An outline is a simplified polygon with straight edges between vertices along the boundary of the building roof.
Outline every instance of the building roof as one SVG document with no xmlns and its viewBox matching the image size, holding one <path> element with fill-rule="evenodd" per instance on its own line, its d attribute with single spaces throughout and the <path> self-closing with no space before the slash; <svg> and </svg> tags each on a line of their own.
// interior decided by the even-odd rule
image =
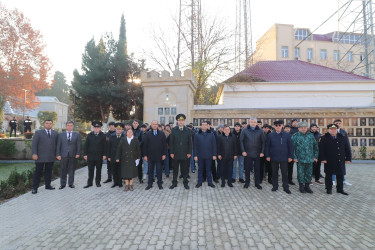
<svg viewBox="0 0 375 250">
<path fill-rule="evenodd" d="M 224 83 L 239 82 L 300 82 L 343 81 L 374 81 L 374 79 L 335 69 L 298 60 L 284 60 L 282 61 L 262 61 L 255 64 L 242 71 L 225 81 Z"/>
</svg>

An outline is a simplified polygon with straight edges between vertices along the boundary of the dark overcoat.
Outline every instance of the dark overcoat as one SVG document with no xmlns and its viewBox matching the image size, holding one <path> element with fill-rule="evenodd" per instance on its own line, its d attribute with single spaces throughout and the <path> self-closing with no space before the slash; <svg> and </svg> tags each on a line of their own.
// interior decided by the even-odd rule
<svg viewBox="0 0 375 250">
<path fill-rule="evenodd" d="M 349 142 L 348 137 L 343 135 L 338 132 L 337 137 L 335 140 L 329 133 L 327 133 L 321 137 L 319 145 L 319 156 L 321 161 L 328 161 L 324 166 L 324 171 L 326 174 L 345 175 L 346 171 L 345 161 L 351 161 L 351 150 Z"/>
<path fill-rule="evenodd" d="M 87 137 L 85 142 L 84 149 L 84 155 L 86 155 L 88 159 L 88 161 L 98 161 L 102 160 L 103 156 L 106 156 L 107 152 L 107 145 L 106 136 L 101 130 L 96 136 L 94 132 L 90 132 Z"/>
<path fill-rule="evenodd" d="M 123 137 L 120 142 L 116 153 L 116 160 L 120 160 L 121 172 L 121 178 L 124 179 L 130 179 L 138 177 L 138 170 L 137 166 L 135 162 L 136 160 L 141 158 L 141 155 L 140 144 L 137 137 L 134 137 L 131 141 L 129 146 L 129 144 L 127 140 L 127 137 Z"/>
<path fill-rule="evenodd" d="M 172 129 L 169 142 L 170 148 L 170 154 L 174 154 L 174 159 L 177 160 L 186 160 L 188 159 L 187 154 L 192 154 L 192 138 L 191 131 L 185 126 L 184 125 L 182 132 L 177 125 Z"/>
<path fill-rule="evenodd" d="M 166 137 L 163 131 L 157 130 L 156 131 L 156 135 L 154 135 L 154 131 L 150 130 L 144 135 L 143 142 L 143 155 L 148 157 L 148 161 L 155 162 L 162 161 L 162 156 L 165 155 L 167 150 Z"/>
</svg>

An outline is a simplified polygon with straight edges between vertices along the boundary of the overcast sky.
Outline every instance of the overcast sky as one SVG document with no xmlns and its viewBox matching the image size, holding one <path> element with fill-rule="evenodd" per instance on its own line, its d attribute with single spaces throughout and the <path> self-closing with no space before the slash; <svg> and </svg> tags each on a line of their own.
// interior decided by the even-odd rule
<svg viewBox="0 0 375 250">
<path fill-rule="evenodd" d="M 153 44 L 150 40 L 150 31 L 152 27 L 167 26 L 171 21 L 170 17 L 178 12 L 179 0 L 109 0 L 105 1 L 92 0 L 0 0 L 8 8 L 16 8 L 23 12 L 30 20 L 33 27 L 41 31 L 47 46 L 46 51 L 53 64 L 53 72 L 58 70 L 64 73 L 69 83 L 72 79 L 73 69 L 81 69 L 81 57 L 85 45 L 93 36 L 97 41 L 104 32 L 112 32 L 117 40 L 119 31 L 121 14 L 125 14 L 127 33 L 128 49 L 129 53 L 135 53 L 136 57 L 141 58 L 143 50 L 153 50 Z M 261 36 L 275 23 L 293 24 L 297 27 L 309 28 L 313 30 L 338 9 L 338 0 L 251 0 L 252 14 L 253 40 L 254 47 L 257 39 Z M 207 11 L 224 19 L 233 24 L 234 29 L 236 5 L 236 0 L 202 0 L 202 4 L 207 7 Z M 338 24 L 336 16 L 317 31 L 321 33 L 326 33 L 337 30 Z M 146 62 L 146 66 L 154 68 L 150 61 Z"/>
</svg>

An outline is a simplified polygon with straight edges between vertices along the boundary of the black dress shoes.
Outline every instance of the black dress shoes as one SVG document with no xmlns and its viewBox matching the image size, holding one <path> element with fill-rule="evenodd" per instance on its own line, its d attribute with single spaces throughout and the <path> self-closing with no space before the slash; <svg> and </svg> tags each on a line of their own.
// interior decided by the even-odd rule
<svg viewBox="0 0 375 250">
<path fill-rule="evenodd" d="M 262 189 L 261 185 L 257 184 L 259 185 L 255 185 L 256 188 L 261 190 Z"/>
<path fill-rule="evenodd" d="M 178 186 L 173 184 L 169 187 L 169 189 L 173 189 Z"/>
<path fill-rule="evenodd" d="M 242 179 L 239 179 L 240 184 L 241 183 L 245 183 L 244 179 L 240 178 Z"/>
<path fill-rule="evenodd" d="M 349 194 L 342 190 L 343 191 L 338 191 L 336 192 L 344 195 L 349 195 Z"/>
<path fill-rule="evenodd" d="M 75 185 L 73 184 L 68 186 L 71 188 L 75 188 Z"/>
<path fill-rule="evenodd" d="M 37 190 L 36 189 L 32 189 L 32 194 L 36 194 L 37 192 Z"/>
<path fill-rule="evenodd" d="M 218 179 L 214 179 L 215 184 L 216 183 L 219 183 Z"/>
<path fill-rule="evenodd" d="M 60 190 L 65 188 L 65 186 L 60 186 L 59 188 Z"/>
<path fill-rule="evenodd" d="M 202 184 L 198 184 L 194 187 L 199 188 L 203 185 Z"/>
<path fill-rule="evenodd" d="M 102 183 L 108 183 L 113 181 L 111 179 L 108 179 Z"/>
<path fill-rule="evenodd" d="M 188 185 L 184 185 L 184 188 L 188 190 L 189 188 L 189 186 Z"/>
<path fill-rule="evenodd" d="M 328 190 L 327 188 L 327 192 L 326 190 L 327 194 L 332 194 L 332 190 Z"/>
<path fill-rule="evenodd" d="M 45 188 L 48 190 L 55 190 L 55 187 L 51 186 Z"/>
<path fill-rule="evenodd" d="M 230 187 L 233 187 L 232 183 L 228 183 L 229 188 Z"/>
<path fill-rule="evenodd" d="M 284 192 L 288 193 L 286 194 L 291 194 L 291 191 L 288 189 L 284 189 Z"/>
<path fill-rule="evenodd" d="M 152 186 L 148 186 L 144 189 L 147 190 L 148 190 L 152 188 Z"/>
<path fill-rule="evenodd" d="M 82 188 L 88 188 L 92 186 L 93 185 L 87 185 Z"/>
<path fill-rule="evenodd" d="M 225 187 L 225 183 L 223 183 L 222 182 L 221 187 Z"/>
<path fill-rule="evenodd" d="M 162 190 L 163 189 L 162 185 L 158 185 L 159 190 Z"/>
<path fill-rule="evenodd" d="M 247 189 L 249 186 L 249 184 L 245 184 L 244 187 L 245 188 Z"/>
<path fill-rule="evenodd" d="M 211 186 L 209 187 L 215 188 L 215 185 L 211 183 L 212 184 L 208 184 L 208 186 Z"/>
<path fill-rule="evenodd" d="M 119 185 L 116 184 L 114 184 L 110 187 L 113 188 Z"/>
<path fill-rule="evenodd" d="M 95 185 L 98 187 L 101 187 L 101 184 L 99 183 Z"/>
<path fill-rule="evenodd" d="M 289 181 L 288 184 L 290 185 L 294 185 L 296 184 L 292 181 Z"/>
<path fill-rule="evenodd" d="M 278 190 L 277 188 L 272 188 L 273 193 L 274 192 Z"/>
</svg>

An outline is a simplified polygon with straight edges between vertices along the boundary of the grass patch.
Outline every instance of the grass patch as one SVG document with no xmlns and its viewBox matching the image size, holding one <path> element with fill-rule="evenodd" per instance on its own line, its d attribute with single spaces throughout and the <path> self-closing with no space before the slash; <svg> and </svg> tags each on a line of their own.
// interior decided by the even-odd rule
<svg viewBox="0 0 375 250">
<path fill-rule="evenodd" d="M 35 163 L 0 163 L 0 181 L 8 179 L 9 176 L 12 171 L 15 170 L 19 173 L 21 173 L 28 170 L 33 170 L 35 167 Z"/>
</svg>

